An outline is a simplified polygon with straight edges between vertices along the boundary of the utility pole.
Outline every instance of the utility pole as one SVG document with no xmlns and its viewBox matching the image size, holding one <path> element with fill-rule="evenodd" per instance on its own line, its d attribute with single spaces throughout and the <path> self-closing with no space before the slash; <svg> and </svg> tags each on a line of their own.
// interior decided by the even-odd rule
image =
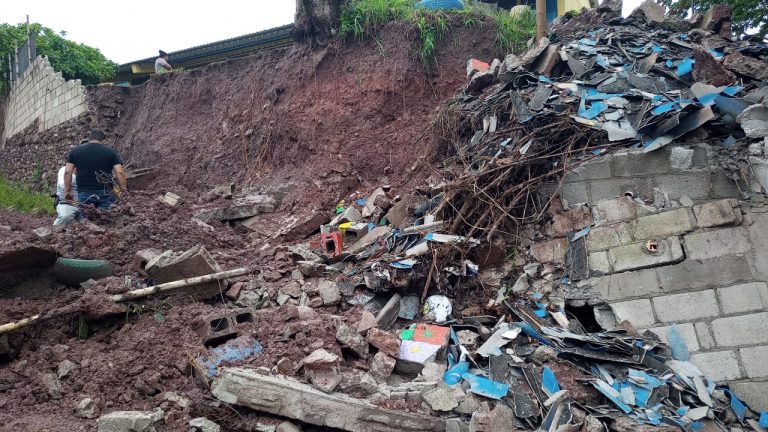
<svg viewBox="0 0 768 432">
<path fill-rule="evenodd" d="M 537 41 L 546 36 L 546 25 L 547 27 L 546 18 L 546 0 L 536 0 L 536 39 Z"/>
<path fill-rule="evenodd" d="M 31 65 L 33 60 L 32 58 L 31 47 L 30 28 L 29 19 L 29 15 L 26 15 L 26 20 L 27 42 L 27 58 L 28 60 L 27 65 L 28 69 Z"/>
</svg>

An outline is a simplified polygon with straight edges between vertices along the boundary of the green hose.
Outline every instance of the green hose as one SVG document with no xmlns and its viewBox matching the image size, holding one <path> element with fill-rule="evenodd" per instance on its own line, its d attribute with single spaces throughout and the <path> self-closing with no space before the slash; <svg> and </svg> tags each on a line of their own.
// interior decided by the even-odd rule
<svg viewBox="0 0 768 432">
<path fill-rule="evenodd" d="M 54 276 L 56 280 L 67 285 L 74 286 L 80 286 L 81 283 L 90 279 L 97 280 L 113 275 L 109 261 L 97 260 L 86 260 L 63 258 L 58 259 L 54 267 Z"/>
</svg>

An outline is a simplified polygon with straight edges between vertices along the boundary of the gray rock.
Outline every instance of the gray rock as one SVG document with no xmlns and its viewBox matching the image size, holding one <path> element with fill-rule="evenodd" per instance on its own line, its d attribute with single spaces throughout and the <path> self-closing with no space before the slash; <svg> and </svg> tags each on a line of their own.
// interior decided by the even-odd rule
<svg viewBox="0 0 768 432">
<path fill-rule="evenodd" d="M 189 421 L 190 431 L 188 432 L 220 432 L 221 428 L 218 424 L 204 417 L 199 417 Z"/>
<path fill-rule="evenodd" d="M 162 420 L 165 414 L 163 410 L 158 409 L 154 411 L 118 411 L 107 414 L 100 417 L 97 422 L 98 428 L 98 432 L 151 432 L 155 431 L 154 424 Z"/>
<path fill-rule="evenodd" d="M 60 362 L 58 366 L 57 373 L 58 378 L 62 378 L 69 374 L 73 370 L 78 366 L 75 363 L 69 360 L 65 360 Z"/>
<path fill-rule="evenodd" d="M 341 345 L 350 349 L 362 358 L 367 358 L 369 351 L 369 345 L 363 336 L 354 329 L 346 324 L 342 323 L 337 329 L 336 338 L 340 343 Z"/>
<path fill-rule="evenodd" d="M 41 381 L 43 385 L 46 389 L 51 398 L 56 399 L 60 399 L 62 389 L 61 384 L 56 374 L 50 373 L 46 373 L 41 375 Z"/>
<path fill-rule="evenodd" d="M 459 406 L 459 401 L 453 389 L 443 386 L 439 386 L 433 389 L 422 392 L 423 400 L 435 411 L 450 411 Z"/>
<path fill-rule="evenodd" d="M 300 283 L 294 280 L 284 285 L 280 288 L 280 292 L 281 292 L 291 297 L 295 298 L 299 298 L 302 293 L 302 287 Z"/>
<path fill-rule="evenodd" d="M 318 290 L 322 299 L 324 305 L 331 305 L 339 303 L 341 299 L 341 295 L 340 291 L 335 282 L 330 281 L 326 280 L 320 280 L 318 283 Z"/>
<path fill-rule="evenodd" d="M 377 381 L 384 382 L 391 376 L 396 364 L 396 360 L 381 352 L 375 354 L 371 363 L 369 370 L 370 375 Z"/>
<path fill-rule="evenodd" d="M 687 149 L 683 147 L 676 146 L 672 148 L 670 158 L 670 164 L 673 169 L 681 169 L 683 170 L 691 168 L 693 164 L 694 150 L 692 149 Z"/>
<path fill-rule="evenodd" d="M 746 135 L 751 138 L 762 138 L 768 136 L 768 107 L 761 104 L 757 104 L 749 107 L 737 116 L 737 122 L 739 122 Z"/>
<path fill-rule="evenodd" d="M 242 291 L 238 299 L 235 304 L 240 307 L 255 309 L 259 309 L 265 306 L 269 299 L 268 293 L 264 290 L 250 290 L 248 291 Z"/>
<path fill-rule="evenodd" d="M 91 398 L 84 398 L 78 403 L 77 408 L 78 415 L 83 418 L 91 419 L 95 418 L 99 416 L 99 409 L 95 401 Z"/>
<path fill-rule="evenodd" d="M 277 426 L 276 431 L 277 432 L 301 432 L 301 428 L 298 426 L 290 422 L 286 421 Z"/>
</svg>

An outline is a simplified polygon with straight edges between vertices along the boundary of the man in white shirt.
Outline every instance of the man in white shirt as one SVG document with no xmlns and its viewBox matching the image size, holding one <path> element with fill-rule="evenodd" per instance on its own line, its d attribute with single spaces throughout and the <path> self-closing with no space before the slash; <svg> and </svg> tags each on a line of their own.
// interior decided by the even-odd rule
<svg viewBox="0 0 768 432">
<path fill-rule="evenodd" d="M 73 201 L 67 201 L 65 198 L 65 184 L 64 179 L 65 171 L 65 167 L 61 167 L 58 173 L 56 191 L 56 208 L 57 216 L 53 224 L 56 225 L 68 225 L 79 218 L 79 212 Z M 75 173 L 72 176 L 72 187 L 73 195 L 77 197 L 77 186 Z"/>
<path fill-rule="evenodd" d="M 159 50 L 159 56 L 155 62 L 155 74 L 163 74 L 168 72 L 172 70 L 172 66 L 168 62 L 168 54 L 162 50 Z"/>
</svg>

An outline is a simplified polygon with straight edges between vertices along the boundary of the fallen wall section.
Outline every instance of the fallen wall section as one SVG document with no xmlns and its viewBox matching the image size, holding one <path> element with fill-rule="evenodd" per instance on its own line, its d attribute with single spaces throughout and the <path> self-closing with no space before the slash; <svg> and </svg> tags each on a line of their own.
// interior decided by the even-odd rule
<svg viewBox="0 0 768 432">
<path fill-rule="evenodd" d="M 47 58 L 38 56 L 31 66 L 11 91 L 4 119 L 5 125 L 2 141 L 22 131 L 37 120 L 41 132 L 67 121 L 77 117 L 88 110 L 85 88 L 78 80 L 65 80 L 61 73 L 54 71 Z"/>
</svg>

